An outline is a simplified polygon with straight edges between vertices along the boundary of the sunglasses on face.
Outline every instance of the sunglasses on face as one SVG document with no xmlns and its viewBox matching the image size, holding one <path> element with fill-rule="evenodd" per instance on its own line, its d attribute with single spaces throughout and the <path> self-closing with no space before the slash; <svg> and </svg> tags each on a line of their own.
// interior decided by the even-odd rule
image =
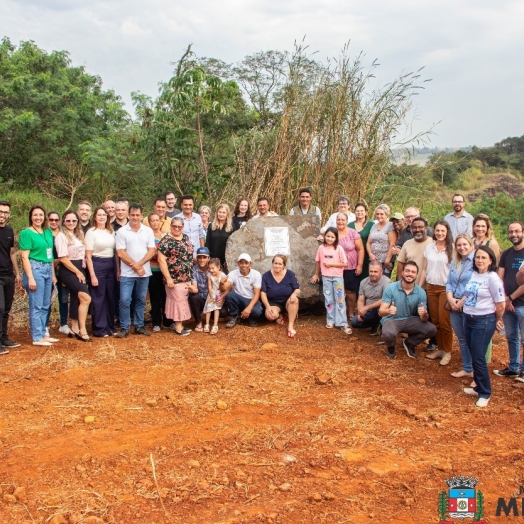
<svg viewBox="0 0 524 524">
<path fill-rule="evenodd" d="M 59 222 L 60 219 L 56 218 L 57 219 L 51 218 L 49 218 L 48 221 L 51 222 Z"/>
<path fill-rule="evenodd" d="M 75 219 L 68 219 L 63 221 L 66 223 L 76 223 L 79 221 Z"/>
</svg>

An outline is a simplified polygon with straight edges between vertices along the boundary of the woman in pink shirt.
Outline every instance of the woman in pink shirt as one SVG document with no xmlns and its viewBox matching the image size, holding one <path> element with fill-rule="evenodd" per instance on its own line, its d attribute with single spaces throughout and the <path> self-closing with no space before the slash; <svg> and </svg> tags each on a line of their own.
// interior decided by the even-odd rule
<svg viewBox="0 0 524 524">
<path fill-rule="evenodd" d="M 327 319 L 326 328 L 331 329 L 335 326 L 340 327 L 344 333 L 349 334 L 353 333 L 347 322 L 343 272 L 347 265 L 347 259 L 343 248 L 338 245 L 338 232 L 337 228 L 329 227 L 324 234 L 324 243 L 319 246 L 316 257 L 316 268 L 315 273 L 310 281 L 314 284 L 318 282 L 322 273 L 323 290 L 327 315 Z"/>
</svg>

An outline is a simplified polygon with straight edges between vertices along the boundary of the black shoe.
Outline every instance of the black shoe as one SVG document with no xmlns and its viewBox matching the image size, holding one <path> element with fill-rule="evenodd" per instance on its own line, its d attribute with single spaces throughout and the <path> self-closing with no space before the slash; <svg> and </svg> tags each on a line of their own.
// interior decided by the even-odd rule
<svg viewBox="0 0 524 524">
<path fill-rule="evenodd" d="M 9 353 L 9 350 L 2 346 L 0 346 L 0 355 L 4 355 Z"/>
<path fill-rule="evenodd" d="M 175 334 L 181 336 L 187 336 L 189 335 L 191 331 L 190 329 L 186 329 L 184 328 L 179 332 L 175 330 L 174 331 Z"/>
<path fill-rule="evenodd" d="M 123 329 L 122 330 L 114 334 L 113 336 L 117 338 L 124 338 L 129 336 L 129 330 Z"/>
<path fill-rule="evenodd" d="M 381 329 L 380 324 L 379 326 L 373 327 L 370 332 L 369 335 L 372 336 L 376 336 L 381 334 Z"/>
<path fill-rule="evenodd" d="M 524 373 L 522 372 L 520 372 L 518 376 L 515 378 L 515 382 L 516 381 L 524 383 Z"/>
<path fill-rule="evenodd" d="M 238 317 L 236 314 L 235 316 L 231 316 L 230 320 L 226 323 L 226 328 L 234 328 L 237 323 L 238 319 Z"/>
<path fill-rule="evenodd" d="M 434 351 L 438 349 L 438 345 L 435 343 L 431 342 L 430 341 L 424 349 L 424 351 L 429 352 L 430 352 Z"/>
<path fill-rule="evenodd" d="M 134 334 L 148 336 L 152 335 L 151 334 L 151 332 L 147 330 L 143 327 L 138 327 L 140 328 L 135 328 Z"/>
<path fill-rule="evenodd" d="M 505 369 L 501 370 L 493 370 L 493 374 L 503 377 L 515 378 L 519 376 L 519 372 L 517 371 L 511 371 L 507 366 Z"/>
<path fill-rule="evenodd" d="M 394 346 L 387 348 L 387 352 L 386 354 L 389 359 L 395 359 L 396 357 L 396 351 Z"/>
<path fill-rule="evenodd" d="M 251 327 L 257 327 L 259 326 L 258 322 L 254 319 L 249 319 L 248 322 L 248 326 Z"/>
<path fill-rule="evenodd" d="M 20 347 L 21 343 L 17 343 L 8 339 L 4 339 L 3 341 L 2 339 L 1 345 L 8 348 L 13 348 Z"/>
<path fill-rule="evenodd" d="M 408 357 L 412 358 L 416 358 L 415 348 L 405 340 L 403 342 L 403 346 L 407 353 Z"/>
</svg>

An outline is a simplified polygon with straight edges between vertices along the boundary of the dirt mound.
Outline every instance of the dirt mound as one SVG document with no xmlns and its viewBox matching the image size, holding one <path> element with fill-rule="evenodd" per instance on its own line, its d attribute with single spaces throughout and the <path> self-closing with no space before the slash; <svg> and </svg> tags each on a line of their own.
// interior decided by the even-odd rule
<svg viewBox="0 0 524 524">
<path fill-rule="evenodd" d="M 467 198 L 468 202 L 475 202 L 482 199 L 482 196 L 495 197 L 497 193 L 504 193 L 513 198 L 518 198 L 524 194 L 524 184 L 518 180 L 511 174 L 497 174 L 495 175 L 486 175 L 486 185 L 481 190 L 468 193 Z"/>
</svg>

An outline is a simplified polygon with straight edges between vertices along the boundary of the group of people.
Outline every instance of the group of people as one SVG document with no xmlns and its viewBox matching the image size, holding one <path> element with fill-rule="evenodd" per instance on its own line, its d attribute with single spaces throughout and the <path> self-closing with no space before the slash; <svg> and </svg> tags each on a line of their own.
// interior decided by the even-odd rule
<svg viewBox="0 0 524 524">
<path fill-rule="evenodd" d="M 50 336 L 48 328 L 53 289 L 57 289 L 61 332 L 85 342 L 92 340 L 86 329 L 87 315 L 92 315 L 92 335 L 128 337 L 133 323 L 136 335 L 151 335 L 144 325 L 146 299 L 149 292 L 153 332 L 169 327 L 176 335 L 187 336 L 192 331 L 183 324 L 193 316 L 195 332 L 217 334 L 219 318 L 230 315 L 225 327 L 232 328 L 241 320 L 254 327 L 262 316 L 279 324 L 287 324 L 287 335 L 293 339 L 301 289 L 295 274 L 287 266 L 287 256 L 275 255 L 271 270 L 262 275 L 254 267 L 249 253 L 239 255 L 236 268 L 227 268 L 226 247 L 229 236 L 252 219 L 275 216 L 266 197 L 258 198 L 256 215 L 252 215 L 247 199 L 239 199 L 232 214 L 228 205 L 220 204 L 214 213 L 205 205 L 195 212 L 193 195 L 182 195 L 179 211 L 175 194 L 170 192 L 155 200 L 152 212 L 145 216 L 142 207 L 123 198 L 106 202 L 93 211 L 90 203 L 84 201 L 61 215 L 35 204 L 30 210 L 28 227 L 21 231 L 19 239 L 23 271 L 23 284 L 28 293 L 30 329 L 34 346 L 49 346 L 60 341 Z M 524 235 L 521 222 L 509 224 L 508 235 L 513 247 L 501 254 L 489 217 L 483 213 L 474 217 L 466 212 L 464 196 L 456 194 L 452 198 L 453 211 L 430 227 L 415 206 L 392 214 L 388 204 L 377 205 L 371 220 L 366 202 L 358 202 L 351 212 L 349 199 L 342 195 L 337 199 L 338 211 L 330 216 L 321 231 L 311 283 L 322 282 L 328 329 L 338 327 L 348 335 L 353 329 L 370 328 L 370 335 L 381 334 L 388 358 L 395 359 L 397 336 L 407 334 L 401 343 L 409 357 L 416 358 L 416 346 L 428 339 L 426 358 L 448 365 L 451 359 L 453 332 L 458 339 L 463 366 L 451 376 L 474 378 L 466 393 L 477 396 L 477 407 L 486 406 L 492 393 L 487 365 L 494 329 L 505 330 L 509 349 L 509 366 L 494 373 L 524 382 L 524 364 L 519 361 L 524 321 L 524 279 Z M 21 281 L 14 244 L 14 232 L 7 222 L 11 210 L 8 201 L 0 202 L 0 274 L 1 354 L 18 345 L 7 337 L 7 324 L 16 282 Z M 311 189 L 302 188 L 298 204 L 290 210 L 289 215 L 321 215 L 320 209 L 312 203 Z M 396 282 L 390 280 L 396 268 Z"/>
</svg>

